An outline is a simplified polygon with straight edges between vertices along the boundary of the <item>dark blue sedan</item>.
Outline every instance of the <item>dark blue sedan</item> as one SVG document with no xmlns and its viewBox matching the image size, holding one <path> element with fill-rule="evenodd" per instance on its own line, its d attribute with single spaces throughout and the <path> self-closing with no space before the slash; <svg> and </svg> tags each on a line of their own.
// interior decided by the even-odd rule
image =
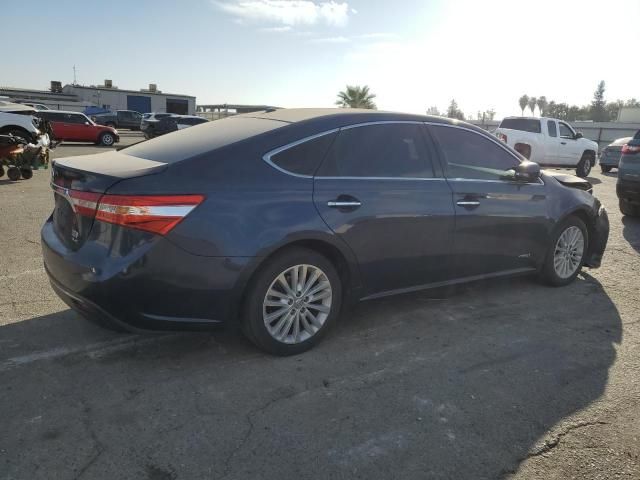
<svg viewBox="0 0 640 480">
<path fill-rule="evenodd" d="M 339 317 L 342 305 L 348 302 L 508 275 L 536 273 L 549 285 L 566 285 L 574 279 L 583 266 L 599 267 L 609 231 L 607 213 L 593 194 L 589 181 L 568 175 L 546 173 L 483 130 L 464 123 L 444 118 L 350 109 L 284 109 L 236 116 L 177 132 L 118 151 L 57 160 L 52 169 L 55 210 L 42 229 L 44 263 L 54 289 L 65 302 L 88 318 L 118 328 L 129 330 L 198 329 L 238 321 L 249 338 L 264 350 L 281 355 L 300 353 L 316 344 Z"/>
</svg>

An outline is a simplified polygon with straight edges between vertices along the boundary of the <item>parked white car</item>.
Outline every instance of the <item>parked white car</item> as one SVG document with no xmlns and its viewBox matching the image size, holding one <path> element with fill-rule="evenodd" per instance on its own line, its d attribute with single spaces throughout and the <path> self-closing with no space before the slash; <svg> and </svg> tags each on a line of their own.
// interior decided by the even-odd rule
<svg viewBox="0 0 640 480">
<path fill-rule="evenodd" d="M 0 100 L 0 134 L 12 134 L 13 136 L 20 137 L 32 144 L 38 144 L 45 146 L 49 146 L 49 137 L 38 129 L 39 121 L 34 115 L 35 108 L 24 105 Z"/>
<path fill-rule="evenodd" d="M 496 136 L 527 158 L 545 167 L 575 169 L 578 176 L 583 178 L 589 175 L 591 168 L 595 165 L 598 147 L 596 142 L 583 138 L 582 132 L 577 132 L 567 123 L 557 119 L 542 117 L 506 117 L 495 131 Z"/>
</svg>

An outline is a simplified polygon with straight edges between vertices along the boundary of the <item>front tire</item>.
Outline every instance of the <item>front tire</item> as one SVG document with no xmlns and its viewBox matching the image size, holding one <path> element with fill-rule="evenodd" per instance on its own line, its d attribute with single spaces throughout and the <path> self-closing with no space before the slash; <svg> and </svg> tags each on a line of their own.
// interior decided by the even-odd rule
<svg viewBox="0 0 640 480">
<path fill-rule="evenodd" d="M 280 356 L 294 355 L 309 350 L 321 340 L 340 314 L 342 301 L 342 283 L 332 262 L 315 251 L 304 248 L 291 248 L 269 260 L 259 271 L 249 285 L 242 317 L 242 327 L 245 334 L 253 343 L 266 352 Z"/>
<path fill-rule="evenodd" d="M 18 181 L 20 178 L 20 169 L 17 167 L 13 166 L 8 168 L 7 173 L 9 180 L 14 181 Z"/>
<path fill-rule="evenodd" d="M 640 206 L 632 204 L 622 199 L 619 199 L 619 208 L 622 214 L 626 216 L 635 217 L 640 216 Z"/>
<path fill-rule="evenodd" d="M 591 158 L 589 155 L 585 154 L 582 157 L 576 168 L 576 173 L 578 177 L 585 178 L 589 175 L 592 167 Z"/>
<path fill-rule="evenodd" d="M 573 282 L 579 273 L 583 265 L 589 245 L 588 231 L 583 221 L 577 217 L 571 216 L 564 220 L 556 227 L 555 232 L 551 239 L 547 254 L 539 276 L 543 282 L 552 286 L 563 286 Z"/>
<path fill-rule="evenodd" d="M 115 138 L 112 133 L 107 132 L 103 132 L 100 137 L 99 142 L 101 145 L 109 147 L 109 146 L 113 146 L 115 142 Z"/>
<path fill-rule="evenodd" d="M 611 166 L 607 166 L 601 165 L 601 169 L 602 173 L 609 173 L 612 169 L 612 167 Z"/>
</svg>

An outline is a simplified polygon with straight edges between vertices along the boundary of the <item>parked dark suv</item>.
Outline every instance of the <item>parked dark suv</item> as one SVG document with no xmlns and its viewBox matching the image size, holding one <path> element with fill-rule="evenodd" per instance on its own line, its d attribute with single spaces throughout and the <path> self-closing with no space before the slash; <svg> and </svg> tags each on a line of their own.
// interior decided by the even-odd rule
<svg viewBox="0 0 640 480">
<path fill-rule="evenodd" d="M 248 337 L 263 349 L 278 354 L 295 354 L 313 346 L 337 319 L 345 301 L 367 299 L 493 277 L 537 272 L 550 285 L 568 285 L 584 266 L 599 267 L 608 236 L 607 213 L 592 193 L 588 181 L 568 175 L 546 173 L 480 128 L 444 118 L 346 109 L 299 109 L 247 114 L 203 124 L 121 150 L 97 155 L 58 159 L 53 167 L 54 211 L 41 230 L 44 263 L 54 289 L 64 301 L 87 317 L 132 330 L 204 328 L 238 319 Z"/>
</svg>

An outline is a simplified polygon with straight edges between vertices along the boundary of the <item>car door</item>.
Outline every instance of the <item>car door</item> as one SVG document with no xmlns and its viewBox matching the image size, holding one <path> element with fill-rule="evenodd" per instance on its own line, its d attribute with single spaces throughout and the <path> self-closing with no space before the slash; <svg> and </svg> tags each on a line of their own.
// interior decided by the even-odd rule
<svg viewBox="0 0 640 480">
<path fill-rule="evenodd" d="M 88 126 L 84 124 L 87 121 L 83 114 L 65 113 L 63 126 L 65 131 L 64 133 L 66 139 L 74 141 L 89 141 Z"/>
<path fill-rule="evenodd" d="M 558 157 L 558 153 L 561 140 L 558 135 L 557 121 L 552 119 L 548 119 L 543 127 L 547 129 L 547 136 L 548 140 L 546 143 L 546 147 L 544 159 L 544 164 L 551 165 L 558 164 L 559 160 Z"/>
<path fill-rule="evenodd" d="M 582 153 L 583 152 L 579 152 L 579 146 L 575 135 L 575 131 L 566 123 L 558 120 L 559 134 L 559 150 L 558 150 L 562 165 L 575 166 L 580 158 Z"/>
<path fill-rule="evenodd" d="M 456 276 L 462 278 L 494 274 L 501 272 L 532 269 L 542 256 L 546 245 L 548 223 L 546 203 L 546 188 L 542 180 L 532 183 L 514 181 L 513 170 L 520 162 L 516 155 L 489 134 L 464 127 L 448 125 L 429 125 L 428 129 L 437 143 L 443 168 L 448 182 L 452 189 L 456 215 L 455 237 L 453 251 Z"/>
<path fill-rule="evenodd" d="M 451 274 L 450 256 L 454 223 L 454 213 L 450 189 L 445 180 L 434 175 L 433 163 L 435 154 L 426 141 L 423 124 L 416 122 L 385 122 L 342 128 L 314 178 L 314 202 L 324 221 L 349 246 L 358 260 L 367 297 L 444 280 Z"/>
</svg>

